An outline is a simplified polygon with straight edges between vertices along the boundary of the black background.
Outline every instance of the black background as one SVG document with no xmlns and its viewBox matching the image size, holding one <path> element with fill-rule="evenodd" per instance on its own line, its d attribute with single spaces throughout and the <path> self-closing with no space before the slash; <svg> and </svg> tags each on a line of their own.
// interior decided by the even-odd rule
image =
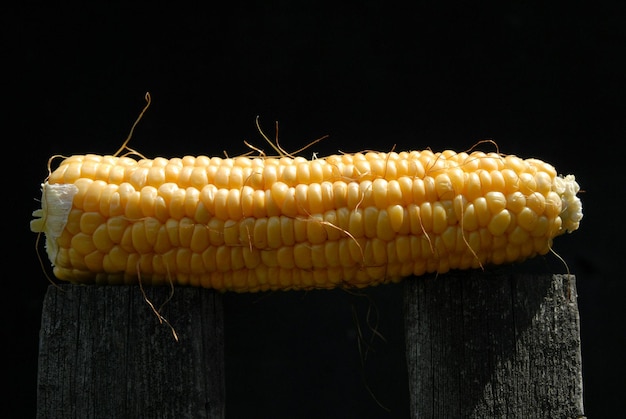
<svg viewBox="0 0 626 419">
<path fill-rule="evenodd" d="M 626 112 L 624 2 L 504 2 L 492 8 L 471 3 L 415 2 L 402 7 L 383 1 L 339 2 L 154 2 L 142 5 L 89 2 L 79 5 L 27 2 L 2 12 L 5 164 L 5 247 L 2 329 L 5 357 L 3 417 L 32 417 L 35 413 L 38 336 L 42 299 L 48 285 L 35 254 L 35 235 L 27 228 L 51 154 L 115 153 L 151 92 L 153 103 L 133 135 L 131 146 L 147 156 L 234 155 L 247 151 L 244 139 L 269 151 L 255 127 L 255 117 L 270 137 L 278 120 L 280 143 L 293 151 L 324 135 L 330 136 L 304 153 L 370 150 L 468 149 L 481 139 L 493 139 L 503 153 L 540 158 L 553 164 L 561 174 L 574 173 L 581 186 L 585 217 L 578 232 L 556 239 L 554 247 L 577 276 L 581 321 L 585 408 L 589 418 L 613 417 L 623 411 L 625 330 L 622 304 L 626 290 L 623 268 L 624 148 Z M 363 297 L 341 291 L 225 295 L 228 417 L 407 417 L 408 393 L 404 366 L 400 285 L 370 288 Z M 353 310 L 362 328 L 370 300 L 379 310 L 378 330 L 387 340 L 376 339 L 365 363 L 361 366 Z M 551 255 L 520 265 L 514 269 L 564 272 L 563 266 Z M 390 413 L 377 406 L 362 377 L 381 403 L 391 409 Z"/>
</svg>

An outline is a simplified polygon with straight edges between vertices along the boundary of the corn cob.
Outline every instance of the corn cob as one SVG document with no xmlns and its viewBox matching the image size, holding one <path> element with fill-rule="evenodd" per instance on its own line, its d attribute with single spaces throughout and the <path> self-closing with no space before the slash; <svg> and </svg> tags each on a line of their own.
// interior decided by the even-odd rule
<svg viewBox="0 0 626 419">
<path fill-rule="evenodd" d="M 427 151 L 340 154 L 309 160 L 299 157 L 198 157 L 139 159 L 112 156 L 78 155 L 65 158 L 42 185 L 42 208 L 35 211 L 30 230 L 45 233 L 47 253 L 57 278 L 78 283 L 121 284 L 135 283 L 193 285 L 225 291 L 253 292 L 261 290 L 331 288 L 342 286 L 364 287 L 429 273 L 443 273 L 453 269 L 470 269 L 519 261 L 549 252 L 554 237 L 577 229 L 583 212 L 574 175 L 559 176 L 553 166 L 539 160 L 494 153 L 445 151 L 438 153 Z"/>
</svg>

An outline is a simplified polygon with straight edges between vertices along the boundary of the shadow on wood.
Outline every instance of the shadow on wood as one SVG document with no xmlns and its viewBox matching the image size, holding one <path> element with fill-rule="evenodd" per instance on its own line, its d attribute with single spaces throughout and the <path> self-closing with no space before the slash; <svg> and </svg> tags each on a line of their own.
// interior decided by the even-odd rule
<svg viewBox="0 0 626 419">
<path fill-rule="evenodd" d="M 405 295 L 405 325 L 407 357 L 412 416 L 422 418 L 480 418 L 491 417 L 530 418 L 583 418 L 582 377 L 579 322 L 575 277 L 571 275 L 502 275 L 493 273 L 475 272 L 442 275 L 438 277 L 417 278 L 406 282 Z"/>
</svg>

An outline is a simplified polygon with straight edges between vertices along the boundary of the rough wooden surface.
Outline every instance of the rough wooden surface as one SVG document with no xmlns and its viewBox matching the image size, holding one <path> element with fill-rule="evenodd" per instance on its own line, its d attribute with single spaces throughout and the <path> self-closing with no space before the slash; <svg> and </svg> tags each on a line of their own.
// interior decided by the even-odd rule
<svg viewBox="0 0 626 419">
<path fill-rule="evenodd" d="M 146 288 L 144 293 L 157 309 L 167 301 L 160 312 L 172 327 L 162 322 L 148 304 L 138 286 L 94 286 L 62 285 L 48 287 L 43 306 L 40 341 L 37 418 L 224 418 L 225 396 L 223 333 L 223 313 L 221 296 L 213 291 L 195 288 L 176 288 L 170 301 L 170 287 Z M 173 337 L 172 328 L 177 333 L 178 341 Z"/>
<path fill-rule="evenodd" d="M 411 411 L 413 418 L 583 418 L 582 377 L 579 322 L 575 277 L 571 275 L 505 275 L 481 273 L 464 273 L 406 281 L 405 294 L 405 325 Z"/>
</svg>

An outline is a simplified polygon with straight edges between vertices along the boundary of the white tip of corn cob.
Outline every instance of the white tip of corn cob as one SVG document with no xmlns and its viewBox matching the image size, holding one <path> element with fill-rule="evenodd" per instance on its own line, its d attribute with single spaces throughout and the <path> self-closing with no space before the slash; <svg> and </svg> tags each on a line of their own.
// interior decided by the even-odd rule
<svg viewBox="0 0 626 419">
<path fill-rule="evenodd" d="M 61 235 L 67 223 L 68 217 L 71 210 L 74 196 L 78 191 L 78 187 L 72 184 L 57 184 L 51 185 L 46 182 L 42 187 L 42 196 L 41 209 L 36 210 L 31 214 L 35 217 L 30 223 L 30 227 L 31 231 L 40 233 L 41 232 L 45 233 L 46 239 L 46 248 L 50 261 L 54 264 L 58 250 L 57 240 Z"/>
<path fill-rule="evenodd" d="M 555 178 L 555 192 L 562 198 L 562 210 L 560 214 L 562 221 L 562 231 L 570 233 L 578 229 L 580 221 L 583 216 L 581 201 L 577 195 L 580 189 L 574 175 L 568 175 L 564 177 L 559 176 Z"/>
</svg>

